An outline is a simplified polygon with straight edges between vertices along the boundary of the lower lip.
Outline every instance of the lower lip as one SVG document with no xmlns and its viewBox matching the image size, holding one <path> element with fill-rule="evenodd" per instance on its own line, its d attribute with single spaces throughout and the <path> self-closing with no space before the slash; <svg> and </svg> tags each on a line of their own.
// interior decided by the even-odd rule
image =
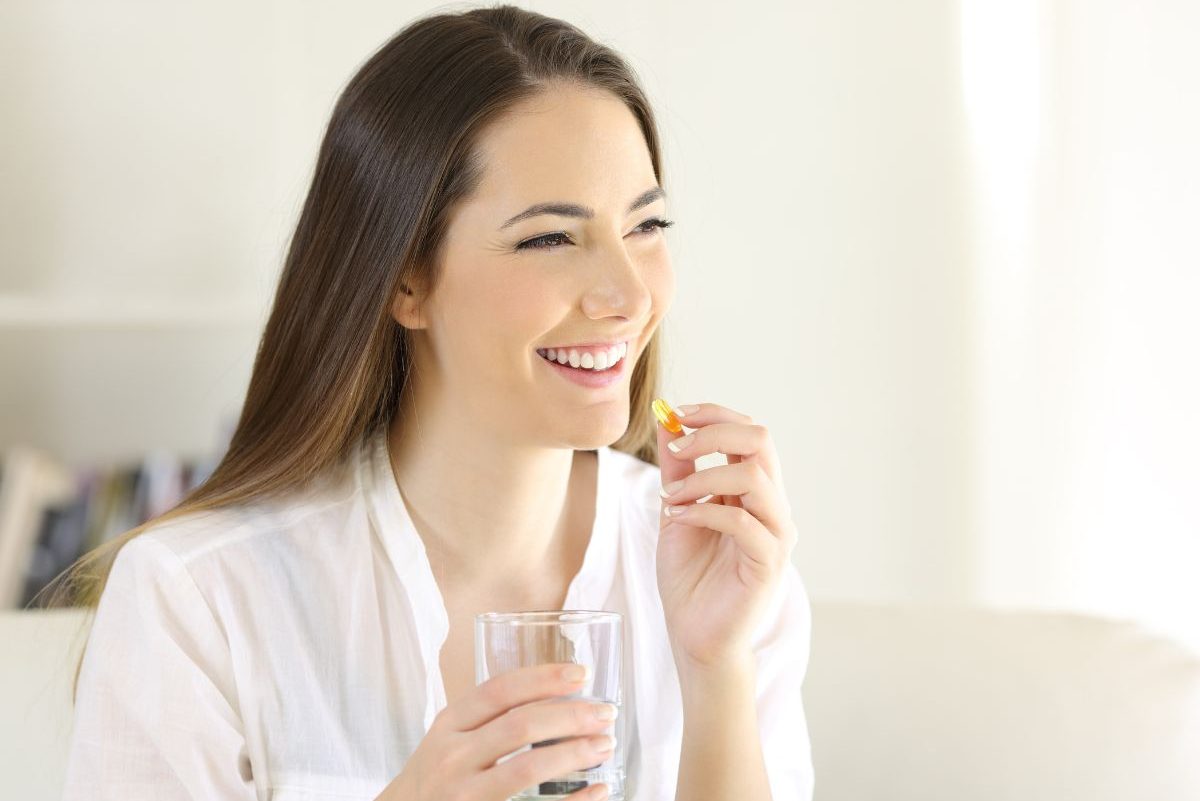
<svg viewBox="0 0 1200 801">
<path fill-rule="evenodd" d="M 582 386 L 597 388 L 605 387 L 615 383 L 622 377 L 628 356 L 623 357 L 614 367 L 601 371 L 574 368 L 557 362 L 552 362 L 539 354 L 535 353 L 535 357 L 549 368 L 571 381 Z"/>
</svg>

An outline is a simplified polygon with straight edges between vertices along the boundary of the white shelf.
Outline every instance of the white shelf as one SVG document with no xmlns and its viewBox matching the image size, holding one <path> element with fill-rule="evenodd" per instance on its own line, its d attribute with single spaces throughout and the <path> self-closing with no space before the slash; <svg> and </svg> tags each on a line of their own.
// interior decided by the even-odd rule
<svg viewBox="0 0 1200 801">
<path fill-rule="evenodd" d="M 182 301 L 174 298 L 58 298 L 0 293 L 0 330 L 63 329 L 153 329 L 236 327 L 256 327 L 265 322 L 267 309 L 244 301 L 227 303 Z"/>
</svg>

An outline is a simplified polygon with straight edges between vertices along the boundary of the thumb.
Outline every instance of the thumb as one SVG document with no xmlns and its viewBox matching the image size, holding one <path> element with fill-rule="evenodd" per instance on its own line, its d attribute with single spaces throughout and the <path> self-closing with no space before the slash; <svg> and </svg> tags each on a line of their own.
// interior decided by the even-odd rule
<svg viewBox="0 0 1200 801">
<path fill-rule="evenodd" d="M 652 410 L 658 422 L 656 426 L 658 453 L 662 487 L 695 473 L 695 460 L 677 456 L 667 447 L 667 443 L 686 435 L 681 424 L 671 407 L 663 399 L 656 399 L 652 404 Z M 674 432 L 669 428 L 679 429 Z"/>
</svg>

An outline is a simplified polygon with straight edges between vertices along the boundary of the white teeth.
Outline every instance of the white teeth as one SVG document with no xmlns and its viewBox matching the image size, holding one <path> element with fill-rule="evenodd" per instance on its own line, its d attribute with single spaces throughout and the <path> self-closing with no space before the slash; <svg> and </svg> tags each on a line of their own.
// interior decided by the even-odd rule
<svg viewBox="0 0 1200 801">
<path fill-rule="evenodd" d="M 604 370 L 613 366 L 627 354 L 627 343 L 622 343 L 595 355 L 590 352 L 581 353 L 572 349 L 556 349 L 538 350 L 539 354 L 551 361 L 555 361 L 560 364 L 569 364 L 573 367 L 581 369 Z"/>
</svg>

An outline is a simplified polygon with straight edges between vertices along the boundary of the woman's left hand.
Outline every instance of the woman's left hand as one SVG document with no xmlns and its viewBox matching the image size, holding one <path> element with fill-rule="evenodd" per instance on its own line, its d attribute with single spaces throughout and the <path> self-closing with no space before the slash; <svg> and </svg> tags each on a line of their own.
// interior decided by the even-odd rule
<svg viewBox="0 0 1200 801">
<path fill-rule="evenodd" d="M 679 420 L 691 434 L 674 434 L 657 424 L 660 471 L 664 487 L 678 481 L 682 484 L 662 502 L 656 572 L 669 634 L 677 663 L 703 668 L 742 664 L 751 658 L 750 637 L 777 586 L 798 536 L 783 488 L 776 452 L 767 429 L 747 416 L 716 404 L 705 403 Z M 696 470 L 695 459 L 715 451 L 726 455 L 728 464 Z M 676 454 L 666 445 L 681 439 L 687 444 Z M 678 516 L 666 516 L 669 505 L 683 510 Z"/>
</svg>

